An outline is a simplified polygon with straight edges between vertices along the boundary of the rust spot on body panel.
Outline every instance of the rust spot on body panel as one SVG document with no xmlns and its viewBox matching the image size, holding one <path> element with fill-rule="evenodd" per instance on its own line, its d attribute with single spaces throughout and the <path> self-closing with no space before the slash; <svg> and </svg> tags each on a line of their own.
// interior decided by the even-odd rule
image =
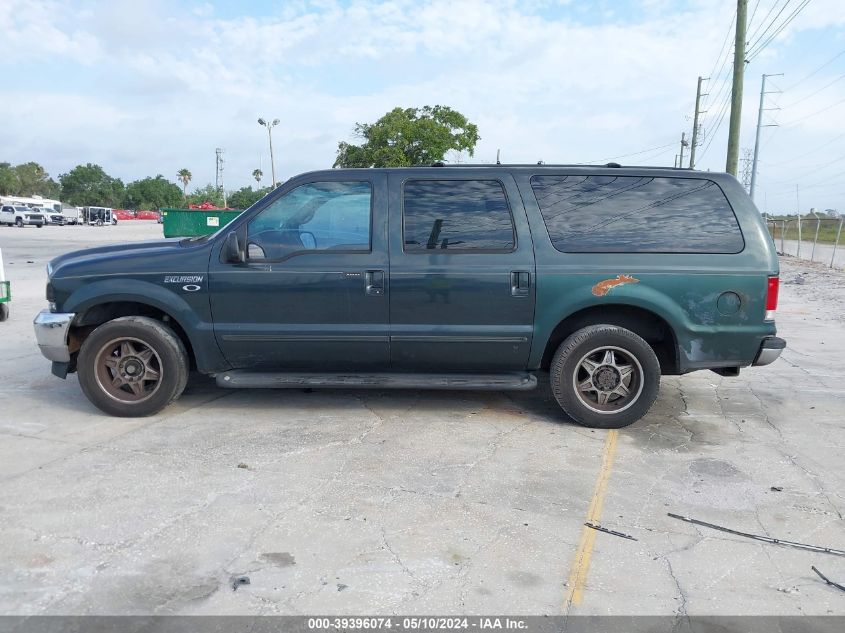
<svg viewBox="0 0 845 633">
<path fill-rule="evenodd" d="M 639 283 L 638 279 L 632 276 L 621 274 L 614 278 L 601 281 L 596 284 L 592 287 L 592 294 L 596 296 L 605 296 L 612 288 L 629 283 Z"/>
</svg>

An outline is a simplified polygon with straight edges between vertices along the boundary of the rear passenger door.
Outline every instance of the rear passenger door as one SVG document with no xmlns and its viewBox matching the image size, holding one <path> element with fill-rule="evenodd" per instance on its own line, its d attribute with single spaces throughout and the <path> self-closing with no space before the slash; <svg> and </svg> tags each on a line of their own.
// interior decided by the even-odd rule
<svg viewBox="0 0 845 633">
<path fill-rule="evenodd" d="M 534 256 L 531 238 L 522 201 L 511 175 L 499 169 L 433 169 L 395 173 L 389 175 L 390 271 L 390 356 L 393 369 L 419 371 L 501 371 L 526 369 L 532 341 L 535 292 Z"/>
</svg>

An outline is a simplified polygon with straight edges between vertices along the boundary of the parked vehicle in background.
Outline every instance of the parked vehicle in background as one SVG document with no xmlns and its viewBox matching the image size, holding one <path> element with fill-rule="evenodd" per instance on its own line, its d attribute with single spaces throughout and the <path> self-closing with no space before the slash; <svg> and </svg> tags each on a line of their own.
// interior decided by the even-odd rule
<svg viewBox="0 0 845 633">
<path fill-rule="evenodd" d="M 62 226 L 67 224 L 67 219 L 61 212 L 57 212 L 52 209 L 33 207 L 32 210 L 39 210 L 45 215 L 45 224 L 58 225 Z"/>
<path fill-rule="evenodd" d="M 80 220 L 80 212 L 79 208 L 73 206 L 63 205 L 61 211 L 62 215 L 65 217 L 67 224 L 74 225 L 79 224 Z"/>
<path fill-rule="evenodd" d="M 20 227 L 31 225 L 41 228 L 46 222 L 45 216 L 40 209 L 34 209 L 21 205 L 3 205 L 0 209 L 0 224 L 13 225 Z"/>
<path fill-rule="evenodd" d="M 90 226 L 96 226 L 113 225 L 117 224 L 117 219 L 114 214 L 112 208 L 102 207 L 87 206 L 82 208 L 83 218 L 83 222 Z"/>
<path fill-rule="evenodd" d="M 49 263 L 46 295 L 51 307 L 35 317 L 36 338 L 57 377 L 77 370 L 81 389 L 93 404 L 111 415 L 136 416 L 155 414 L 183 392 L 192 366 L 227 388 L 288 387 L 530 390 L 546 372 L 558 404 L 574 421 L 596 428 L 620 428 L 645 416 L 657 396 L 661 376 L 708 369 L 724 376 L 736 376 L 743 367 L 773 363 L 786 344 L 776 336 L 775 317 L 779 279 L 777 255 L 761 216 L 742 186 L 729 174 L 613 165 L 601 166 L 508 165 L 325 170 L 293 177 L 214 234 L 185 239 L 107 246 L 62 255 Z"/>
<path fill-rule="evenodd" d="M 160 212 L 155 210 L 138 210 L 135 215 L 135 218 L 139 220 L 154 220 L 160 222 Z"/>
<path fill-rule="evenodd" d="M 32 208 L 36 207 L 51 211 L 61 212 L 62 207 L 62 203 L 57 200 L 44 198 L 36 195 L 31 197 L 23 196 L 0 196 L 0 204 L 4 205 L 23 206 Z"/>
</svg>

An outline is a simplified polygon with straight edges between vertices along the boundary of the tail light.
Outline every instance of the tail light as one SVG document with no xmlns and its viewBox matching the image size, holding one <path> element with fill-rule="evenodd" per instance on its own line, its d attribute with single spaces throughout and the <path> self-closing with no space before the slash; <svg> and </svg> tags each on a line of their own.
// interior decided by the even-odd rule
<svg viewBox="0 0 845 633">
<path fill-rule="evenodd" d="M 775 312 L 777 308 L 779 289 L 779 276 L 770 276 L 768 279 L 765 314 L 765 320 L 773 321 L 775 318 Z"/>
</svg>

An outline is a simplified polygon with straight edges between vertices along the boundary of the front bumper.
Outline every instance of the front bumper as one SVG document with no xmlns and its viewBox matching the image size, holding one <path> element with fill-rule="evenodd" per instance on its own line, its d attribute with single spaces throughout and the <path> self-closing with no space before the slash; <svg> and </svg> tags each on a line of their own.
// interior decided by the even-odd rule
<svg viewBox="0 0 845 633">
<path fill-rule="evenodd" d="M 767 365 L 778 359 L 786 345 L 786 340 L 776 337 L 767 337 L 762 341 L 759 352 L 753 363 L 753 366 L 760 366 Z"/>
<path fill-rule="evenodd" d="M 66 363 L 70 361 L 70 354 L 68 346 L 68 335 L 71 324 L 76 313 L 53 313 L 47 310 L 42 310 L 36 317 L 33 323 L 37 342 L 41 352 L 48 360 Z"/>
<path fill-rule="evenodd" d="M 33 226 L 44 225 L 46 221 L 42 218 L 36 218 L 22 217 L 21 220 L 23 225 L 31 225 Z"/>
</svg>

